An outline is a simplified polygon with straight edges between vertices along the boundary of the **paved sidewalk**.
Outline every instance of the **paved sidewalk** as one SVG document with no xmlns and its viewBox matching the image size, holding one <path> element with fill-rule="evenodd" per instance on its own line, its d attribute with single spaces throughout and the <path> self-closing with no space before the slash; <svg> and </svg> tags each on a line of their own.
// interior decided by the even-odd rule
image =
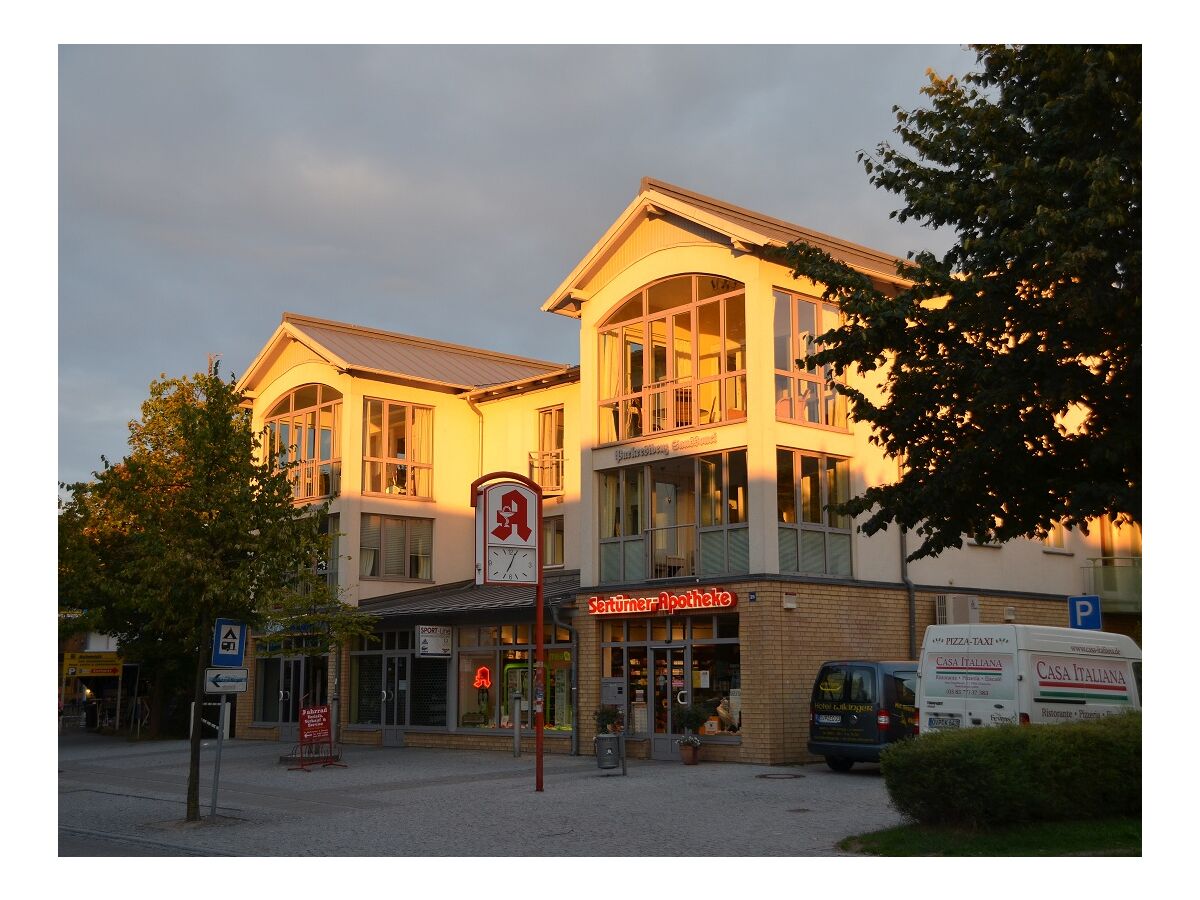
<svg viewBox="0 0 1200 900">
<path fill-rule="evenodd" d="M 630 759 L 626 777 L 597 769 L 594 757 L 545 756 L 543 793 L 535 792 L 535 762 L 531 745 L 519 760 L 508 753 L 392 748 L 345 748 L 346 767 L 291 771 L 278 760 L 292 745 L 234 740 L 224 743 L 217 817 L 209 817 L 216 741 L 205 740 L 201 763 L 201 824 L 184 824 L 188 747 L 185 741 L 129 743 L 125 739 L 69 732 L 59 737 L 59 824 L 62 852 L 74 854 L 89 840 L 128 845 L 128 855 L 351 856 L 779 856 L 837 855 L 836 843 L 845 836 L 890 827 L 902 821 L 890 805 L 877 767 L 865 766 L 840 776 L 821 766 L 760 766 L 702 762 L 698 766 Z"/>
</svg>

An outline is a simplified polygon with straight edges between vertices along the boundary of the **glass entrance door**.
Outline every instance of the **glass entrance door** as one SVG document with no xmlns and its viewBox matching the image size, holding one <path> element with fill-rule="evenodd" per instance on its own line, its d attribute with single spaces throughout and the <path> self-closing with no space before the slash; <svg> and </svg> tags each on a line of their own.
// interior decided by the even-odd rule
<svg viewBox="0 0 1200 900">
<path fill-rule="evenodd" d="M 650 702 L 653 715 L 651 738 L 651 758 L 665 760 L 678 759 L 678 748 L 676 742 L 680 736 L 676 729 L 673 711 L 676 706 L 687 706 L 690 700 L 684 647 L 661 646 L 651 648 Z"/>
<path fill-rule="evenodd" d="M 387 655 L 384 659 L 384 678 L 382 696 L 382 720 L 383 742 L 384 746 L 403 746 L 404 726 L 408 724 L 408 684 L 409 654 Z"/>
<path fill-rule="evenodd" d="M 281 676 L 279 690 L 279 741 L 299 741 L 298 725 L 301 694 L 301 681 L 303 666 L 303 657 L 281 660 Z"/>
</svg>

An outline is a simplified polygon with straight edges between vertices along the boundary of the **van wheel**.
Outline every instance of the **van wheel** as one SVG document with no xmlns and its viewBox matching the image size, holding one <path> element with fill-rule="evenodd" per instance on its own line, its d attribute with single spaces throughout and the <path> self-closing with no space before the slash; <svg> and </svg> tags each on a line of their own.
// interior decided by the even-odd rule
<svg viewBox="0 0 1200 900">
<path fill-rule="evenodd" d="M 833 771 L 842 773 L 850 771 L 853 765 L 853 760 L 839 757 L 834 757 L 830 756 L 825 758 L 827 764 Z"/>
</svg>

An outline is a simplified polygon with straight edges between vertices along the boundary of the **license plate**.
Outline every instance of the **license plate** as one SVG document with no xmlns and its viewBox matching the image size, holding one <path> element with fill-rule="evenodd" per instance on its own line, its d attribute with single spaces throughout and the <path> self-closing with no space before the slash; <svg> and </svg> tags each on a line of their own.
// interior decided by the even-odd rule
<svg viewBox="0 0 1200 900">
<path fill-rule="evenodd" d="M 938 717 L 930 716 L 928 727 L 933 728 L 956 728 L 960 727 L 960 719 L 953 717 Z"/>
<path fill-rule="evenodd" d="M 817 714 L 816 719 L 817 724 L 830 725 L 834 725 L 841 724 L 842 719 L 840 715 Z"/>
</svg>

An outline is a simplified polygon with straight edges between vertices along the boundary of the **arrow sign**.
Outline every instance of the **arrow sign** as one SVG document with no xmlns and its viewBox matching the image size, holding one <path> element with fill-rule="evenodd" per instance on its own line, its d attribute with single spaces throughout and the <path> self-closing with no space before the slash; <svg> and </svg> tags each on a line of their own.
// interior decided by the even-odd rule
<svg viewBox="0 0 1200 900">
<path fill-rule="evenodd" d="M 206 693 L 214 694 L 237 693 L 243 693 L 247 691 L 248 685 L 248 670 L 244 668 L 206 668 L 204 681 Z"/>
</svg>

